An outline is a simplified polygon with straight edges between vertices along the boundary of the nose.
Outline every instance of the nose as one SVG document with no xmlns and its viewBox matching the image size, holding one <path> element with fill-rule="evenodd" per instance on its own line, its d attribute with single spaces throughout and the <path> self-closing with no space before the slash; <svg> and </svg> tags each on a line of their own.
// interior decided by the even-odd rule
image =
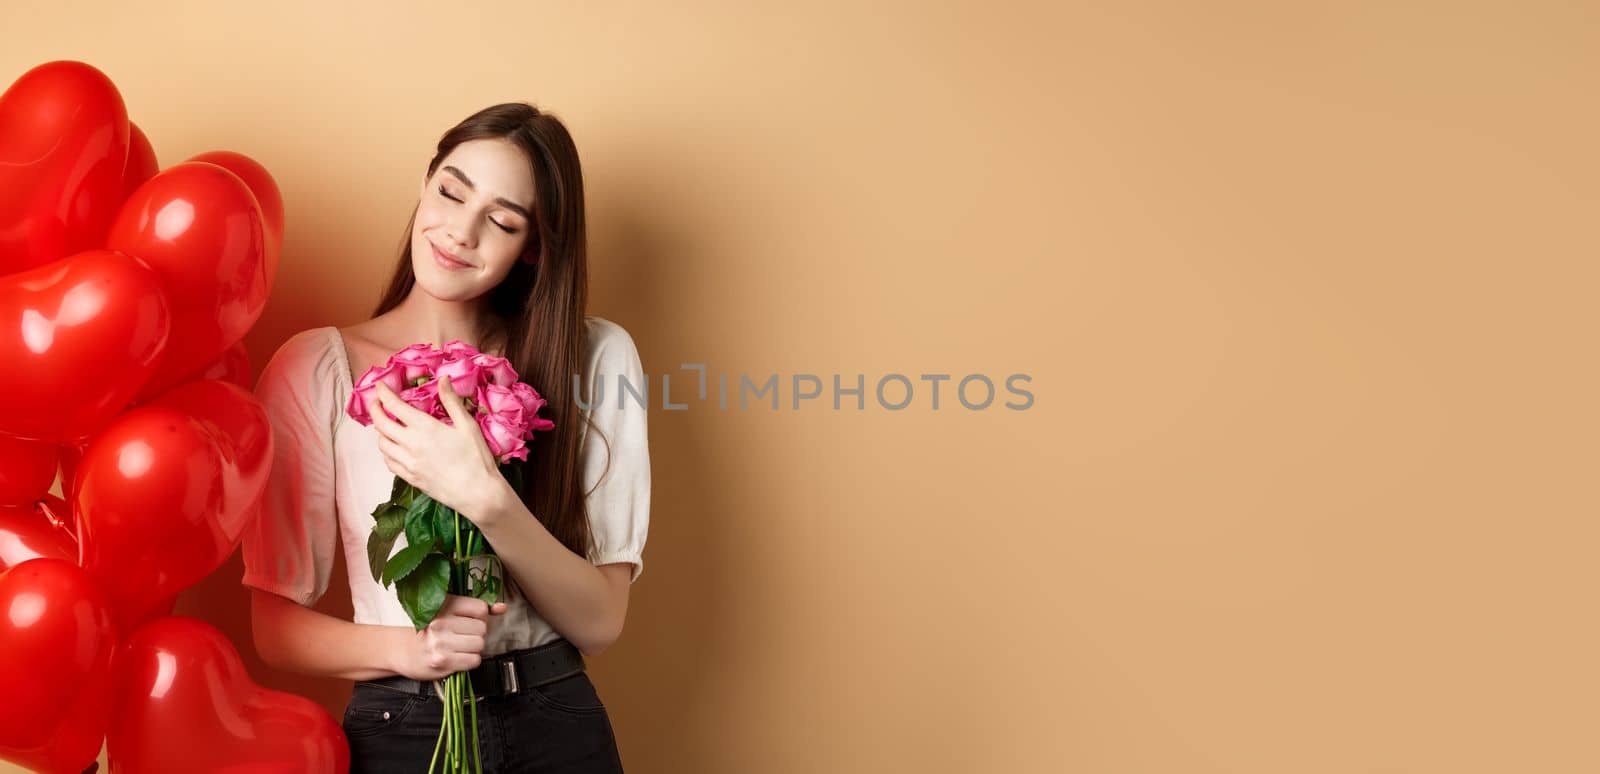
<svg viewBox="0 0 1600 774">
<path fill-rule="evenodd" d="M 471 227 L 465 224 L 457 217 L 447 222 L 445 230 L 446 236 L 450 243 L 447 247 L 454 248 L 460 247 L 470 249 L 473 245 L 472 241 L 473 233 Z"/>
</svg>

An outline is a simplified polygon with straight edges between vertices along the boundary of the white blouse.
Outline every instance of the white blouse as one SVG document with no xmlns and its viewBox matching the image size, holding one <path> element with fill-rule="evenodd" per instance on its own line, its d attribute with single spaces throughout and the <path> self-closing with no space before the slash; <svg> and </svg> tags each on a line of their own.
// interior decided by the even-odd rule
<svg viewBox="0 0 1600 774">
<path fill-rule="evenodd" d="M 393 588 L 373 580 L 365 547 L 375 524 L 371 512 L 390 495 L 394 477 L 377 445 L 378 431 L 349 418 L 344 410 L 353 386 L 344 340 L 335 326 L 298 332 L 279 347 L 259 376 L 255 392 L 268 414 L 274 436 L 274 461 L 259 517 L 242 533 L 243 585 L 268 591 L 311 607 L 328 589 L 336 547 L 342 542 L 356 623 L 413 627 Z M 631 583 L 642 574 L 651 492 L 646 407 L 618 386 L 619 375 L 644 394 L 645 379 L 636 346 L 624 328 L 604 318 L 586 316 L 585 411 L 609 441 L 611 460 L 607 471 L 607 442 L 589 443 L 588 423 L 580 423 L 580 456 L 594 546 L 587 558 L 595 564 L 632 562 Z M 503 586 L 507 612 L 490 618 L 484 654 L 490 656 L 547 643 L 561 636 L 541 616 L 513 582 Z M 593 403 L 595 385 L 603 380 L 603 403 Z M 407 539 L 401 533 L 392 551 L 404 549 Z M 537 438 L 530 454 L 539 453 Z"/>
</svg>

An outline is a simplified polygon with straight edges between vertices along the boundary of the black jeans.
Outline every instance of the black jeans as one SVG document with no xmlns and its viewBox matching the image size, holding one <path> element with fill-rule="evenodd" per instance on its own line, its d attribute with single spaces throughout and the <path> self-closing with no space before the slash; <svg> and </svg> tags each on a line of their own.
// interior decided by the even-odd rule
<svg viewBox="0 0 1600 774">
<path fill-rule="evenodd" d="M 524 688 L 519 694 L 477 700 L 477 731 L 484 774 L 620 774 L 623 770 L 614 733 L 607 711 L 586 671 L 542 685 Z M 426 697 L 367 682 L 357 682 L 341 723 L 352 750 L 351 773 L 407 774 L 427 772 L 439 736 L 444 706 L 437 696 Z M 472 711 L 465 707 L 469 724 Z"/>
</svg>

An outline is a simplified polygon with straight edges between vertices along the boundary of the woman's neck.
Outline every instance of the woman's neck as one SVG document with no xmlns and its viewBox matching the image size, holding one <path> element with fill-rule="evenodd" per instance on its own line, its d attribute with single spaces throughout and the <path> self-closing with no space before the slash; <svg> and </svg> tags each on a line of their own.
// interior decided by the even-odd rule
<svg viewBox="0 0 1600 774">
<path fill-rule="evenodd" d="M 384 315 L 391 334 L 409 343 L 429 343 L 437 346 L 458 339 L 483 351 L 493 353 L 487 346 L 499 348 L 501 335 L 497 320 L 483 310 L 482 305 L 476 301 L 462 302 L 441 300 L 414 288 L 401 303 Z"/>
</svg>

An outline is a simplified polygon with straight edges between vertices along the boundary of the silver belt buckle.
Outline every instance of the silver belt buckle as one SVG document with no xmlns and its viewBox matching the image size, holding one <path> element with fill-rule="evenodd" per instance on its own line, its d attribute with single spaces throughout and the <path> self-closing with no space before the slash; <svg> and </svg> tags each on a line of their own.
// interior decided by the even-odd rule
<svg viewBox="0 0 1600 774">
<path fill-rule="evenodd" d="M 504 693 L 508 695 L 513 695 L 520 692 L 520 686 L 517 677 L 514 659 L 507 659 L 501 662 L 502 685 L 506 687 Z"/>
</svg>

